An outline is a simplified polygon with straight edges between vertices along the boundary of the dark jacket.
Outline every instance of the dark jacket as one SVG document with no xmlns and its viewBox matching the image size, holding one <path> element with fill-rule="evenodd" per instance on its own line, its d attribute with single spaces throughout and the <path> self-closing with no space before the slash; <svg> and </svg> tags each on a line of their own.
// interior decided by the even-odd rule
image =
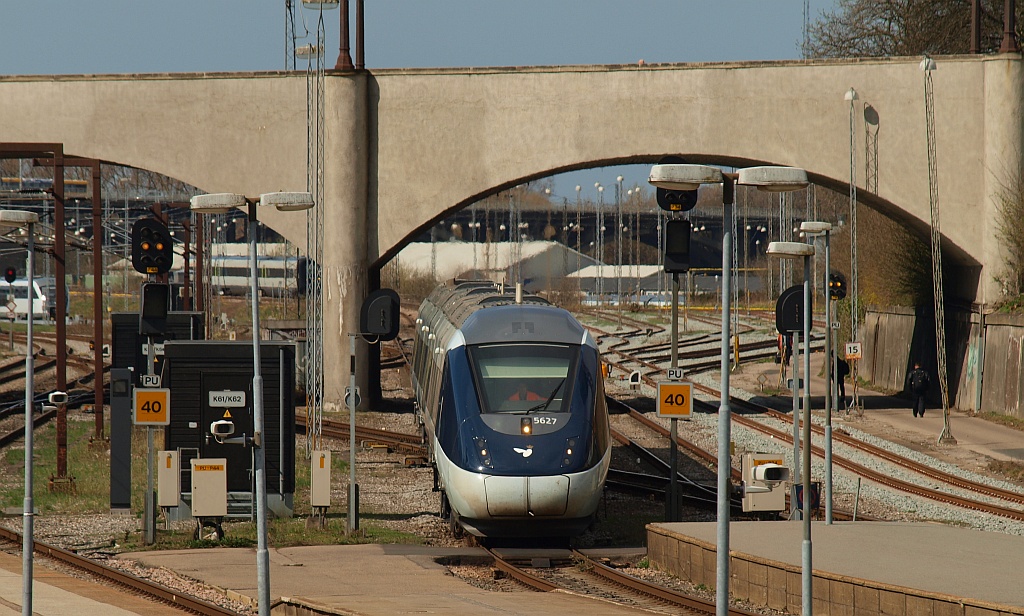
<svg viewBox="0 0 1024 616">
<path fill-rule="evenodd" d="M 919 368 L 912 371 L 908 376 L 908 381 L 911 391 L 916 394 L 922 394 L 926 393 L 930 385 L 930 378 L 928 374 L 925 370 Z"/>
<path fill-rule="evenodd" d="M 838 358 L 836 364 L 836 379 L 842 381 L 850 372 L 849 364 L 842 358 Z"/>
</svg>

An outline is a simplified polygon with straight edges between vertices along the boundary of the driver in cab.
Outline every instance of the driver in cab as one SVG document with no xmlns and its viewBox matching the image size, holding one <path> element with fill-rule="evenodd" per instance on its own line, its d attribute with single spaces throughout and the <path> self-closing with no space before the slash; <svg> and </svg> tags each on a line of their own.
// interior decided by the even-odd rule
<svg viewBox="0 0 1024 616">
<path fill-rule="evenodd" d="M 508 399 L 510 401 L 522 400 L 531 401 L 540 401 L 545 399 L 540 395 L 530 390 L 526 382 L 522 381 L 517 385 L 517 390 L 510 395 Z"/>
</svg>

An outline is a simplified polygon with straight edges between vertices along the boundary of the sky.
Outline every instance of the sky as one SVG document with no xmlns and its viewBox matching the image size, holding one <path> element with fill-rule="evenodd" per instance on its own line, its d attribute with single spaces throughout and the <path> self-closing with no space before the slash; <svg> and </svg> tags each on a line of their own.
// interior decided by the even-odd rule
<svg viewBox="0 0 1024 616">
<path fill-rule="evenodd" d="M 365 59 L 367 68 L 558 65 L 571 64 L 630 64 L 642 59 L 649 63 L 799 59 L 804 23 L 804 0 L 513 0 L 365 0 Z M 79 0 L 0 0 L 0 75 L 92 74 L 285 70 L 286 64 L 285 2 L 264 0 L 104 0 L 96 3 Z M 555 178 L 555 196 L 575 198 L 575 185 L 581 185 L 583 198 L 596 198 L 595 181 L 610 187 L 621 174 L 626 188 L 639 184 L 645 186 L 649 165 L 630 165 L 565 174 Z M 295 0 L 297 46 L 314 43 L 321 13 L 324 25 L 327 67 L 333 67 L 339 48 L 339 10 L 320 11 L 302 7 L 300 0 Z M 834 8 L 837 0 L 808 0 L 811 21 Z M 354 47 L 354 20 L 350 30 Z"/>
</svg>

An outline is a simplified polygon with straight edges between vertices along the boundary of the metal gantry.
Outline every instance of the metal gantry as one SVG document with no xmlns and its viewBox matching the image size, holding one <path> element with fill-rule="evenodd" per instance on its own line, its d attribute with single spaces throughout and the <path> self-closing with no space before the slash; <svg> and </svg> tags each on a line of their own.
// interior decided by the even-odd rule
<svg viewBox="0 0 1024 616">
<path fill-rule="evenodd" d="M 956 439 L 952 435 L 949 422 L 949 395 L 948 390 L 942 268 L 936 145 L 934 113 L 934 92 L 931 72 L 935 67 L 935 62 L 926 56 L 920 65 L 925 74 L 924 88 L 929 188 L 933 290 L 937 367 L 937 375 L 940 386 L 944 425 L 943 429 L 938 439 L 940 443 L 956 444 Z"/>
<path fill-rule="evenodd" d="M 851 341 L 857 340 L 859 324 L 858 287 L 859 278 L 857 245 L 858 241 L 857 208 L 856 159 L 856 151 L 855 136 L 856 126 L 854 110 L 858 96 L 854 89 L 850 88 L 845 99 L 849 101 L 850 171 L 849 196 L 849 210 L 851 230 L 850 243 L 851 264 L 850 283 L 851 327 Z M 856 367 L 852 378 L 856 381 Z"/>
<path fill-rule="evenodd" d="M 323 300 L 321 268 L 324 254 L 324 208 L 322 202 L 324 191 L 324 124 L 325 120 L 324 85 L 325 62 L 322 51 L 325 43 L 325 31 L 322 11 L 318 20 L 316 50 L 320 52 L 311 54 L 307 67 L 307 191 L 311 193 L 315 207 L 307 211 L 306 323 L 305 382 L 307 395 L 306 404 L 306 454 L 308 458 L 313 450 L 320 449 L 322 440 L 322 420 L 324 393 L 323 342 Z"/>
</svg>

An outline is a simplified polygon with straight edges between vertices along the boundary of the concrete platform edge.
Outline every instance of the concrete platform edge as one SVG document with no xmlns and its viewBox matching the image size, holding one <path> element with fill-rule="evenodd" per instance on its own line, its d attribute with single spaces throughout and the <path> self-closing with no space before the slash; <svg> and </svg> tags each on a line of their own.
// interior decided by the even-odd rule
<svg viewBox="0 0 1024 616">
<path fill-rule="evenodd" d="M 856 614 L 861 615 L 888 614 L 900 615 L 921 614 L 954 614 L 980 616 L 1024 615 L 1024 608 L 968 599 L 815 570 L 813 576 L 813 613 L 832 615 Z M 745 600 L 754 605 L 795 613 L 801 613 L 801 569 L 797 566 L 730 550 L 730 594 L 734 599 Z M 647 526 L 648 559 L 652 566 L 685 580 L 713 588 L 716 583 L 716 545 L 654 524 Z"/>
<path fill-rule="evenodd" d="M 346 610 L 336 606 L 332 606 L 296 597 L 281 597 L 272 607 L 271 612 L 272 616 L 362 616 L 360 612 Z"/>
</svg>

